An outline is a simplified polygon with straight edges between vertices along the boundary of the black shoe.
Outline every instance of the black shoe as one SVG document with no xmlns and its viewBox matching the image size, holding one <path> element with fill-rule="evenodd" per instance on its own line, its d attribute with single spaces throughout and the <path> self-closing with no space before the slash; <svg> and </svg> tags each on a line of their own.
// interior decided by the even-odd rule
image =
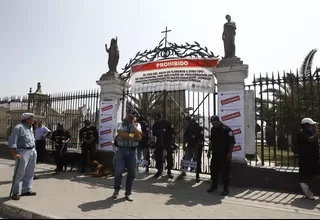
<svg viewBox="0 0 320 220">
<path fill-rule="evenodd" d="M 228 189 L 224 189 L 222 193 L 221 192 L 221 196 L 228 196 L 229 194 L 229 190 Z"/>
<path fill-rule="evenodd" d="M 113 199 L 117 199 L 119 194 L 119 190 L 114 190 L 112 197 Z"/>
<path fill-rule="evenodd" d="M 155 179 L 156 177 L 156 179 L 160 177 L 162 174 L 159 170 L 154 176 Z"/>
<path fill-rule="evenodd" d="M 212 186 L 206 191 L 209 193 L 211 193 L 217 190 L 218 187 L 216 186 Z"/>
<path fill-rule="evenodd" d="M 167 175 L 169 179 L 170 179 L 174 178 L 171 172 L 169 170 L 167 174 Z"/>
<path fill-rule="evenodd" d="M 126 195 L 125 197 L 127 201 L 132 202 L 133 200 L 131 196 L 132 195 Z"/>
<path fill-rule="evenodd" d="M 39 176 L 35 175 L 34 174 L 33 180 L 35 180 L 39 179 Z"/>
<path fill-rule="evenodd" d="M 28 191 L 30 192 L 22 193 L 21 196 L 36 196 L 37 195 L 36 192 Z"/>
<path fill-rule="evenodd" d="M 85 173 L 85 169 L 81 169 L 80 172 L 81 173 Z"/>
<path fill-rule="evenodd" d="M 20 198 L 19 194 L 13 194 L 10 198 L 12 199 L 10 200 L 15 200 L 16 201 L 20 200 Z"/>
</svg>

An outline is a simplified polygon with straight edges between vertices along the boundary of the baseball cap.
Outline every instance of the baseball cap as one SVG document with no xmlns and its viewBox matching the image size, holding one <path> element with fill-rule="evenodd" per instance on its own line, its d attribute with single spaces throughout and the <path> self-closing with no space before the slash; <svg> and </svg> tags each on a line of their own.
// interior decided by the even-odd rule
<svg viewBox="0 0 320 220">
<path fill-rule="evenodd" d="M 25 120 L 30 118 L 34 118 L 36 116 L 32 113 L 23 113 L 21 116 L 21 120 Z"/>
<path fill-rule="evenodd" d="M 155 119 L 157 119 L 161 118 L 161 114 L 160 113 L 156 113 L 155 115 Z"/>
<path fill-rule="evenodd" d="M 136 117 L 137 116 L 137 112 L 133 109 L 128 109 L 127 111 L 127 115 L 130 115 Z"/>
<path fill-rule="evenodd" d="M 210 122 L 219 122 L 220 120 L 219 116 L 215 115 L 210 117 Z"/>
<path fill-rule="evenodd" d="M 314 125 L 318 124 L 318 123 L 314 121 L 310 118 L 304 118 L 303 120 L 302 118 L 301 124 L 307 124 Z"/>
</svg>

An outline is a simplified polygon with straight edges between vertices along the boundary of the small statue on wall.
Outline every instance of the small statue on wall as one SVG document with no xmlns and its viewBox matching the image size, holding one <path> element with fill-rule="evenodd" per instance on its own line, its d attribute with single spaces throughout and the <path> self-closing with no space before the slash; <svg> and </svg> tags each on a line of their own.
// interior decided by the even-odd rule
<svg viewBox="0 0 320 220">
<path fill-rule="evenodd" d="M 108 65 L 109 69 L 108 73 L 117 73 L 117 67 L 119 60 L 119 55 L 118 40 L 116 36 L 116 39 L 114 38 L 111 39 L 110 47 L 109 50 L 107 44 L 105 44 L 106 51 L 109 55 L 108 60 Z"/>
</svg>

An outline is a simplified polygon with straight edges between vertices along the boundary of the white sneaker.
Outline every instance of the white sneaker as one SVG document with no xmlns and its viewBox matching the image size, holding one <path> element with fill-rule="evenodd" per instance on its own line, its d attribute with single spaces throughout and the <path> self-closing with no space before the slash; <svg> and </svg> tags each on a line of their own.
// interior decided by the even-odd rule
<svg viewBox="0 0 320 220">
<path fill-rule="evenodd" d="M 309 187 L 306 183 L 300 183 L 302 190 L 304 194 L 307 198 L 311 200 L 315 200 L 314 196 Z"/>
</svg>

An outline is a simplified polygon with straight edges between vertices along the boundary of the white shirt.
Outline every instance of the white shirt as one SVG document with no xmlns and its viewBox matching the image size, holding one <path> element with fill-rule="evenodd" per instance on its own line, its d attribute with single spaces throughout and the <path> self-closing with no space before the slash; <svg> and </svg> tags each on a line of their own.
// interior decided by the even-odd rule
<svg viewBox="0 0 320 220">
<path fill-rule="evenodd" d="M 38 128 L 37 128 L 35 132 L 35 138 L 36 140 L 40 140 L 44 139 L 44 137 L 48 134 L 46 133 L 51 132 L 47 127 L 43 126 Z"/>
</svg>

